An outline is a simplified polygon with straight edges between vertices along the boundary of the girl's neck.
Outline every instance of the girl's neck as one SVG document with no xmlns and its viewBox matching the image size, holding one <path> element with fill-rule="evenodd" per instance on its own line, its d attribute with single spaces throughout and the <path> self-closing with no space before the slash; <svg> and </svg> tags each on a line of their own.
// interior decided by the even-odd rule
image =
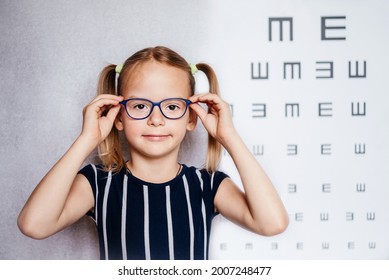
<svg viewBox="0 0 389 280">
<path fill-rule="evenodd" d="M 172 160 L 166 159 L 142 159 L 139 158 L 135 159 L 130 159 L 126 164 L 128 170 L 136 177 L 144 181 L 152 183 L 162 183 L 167 182 L 171 180 L 176 177 L 181 169 L 181 165 L 177 161 L 177 159 Z"/>
</svg>

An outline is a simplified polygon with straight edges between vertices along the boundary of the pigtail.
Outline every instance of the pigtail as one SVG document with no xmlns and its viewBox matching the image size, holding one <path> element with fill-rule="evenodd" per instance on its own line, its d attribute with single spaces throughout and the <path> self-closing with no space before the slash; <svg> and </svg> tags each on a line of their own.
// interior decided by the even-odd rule
<svg viewBox="0 0 389 280">
<path fill-rule="evenodd" d="M 222 145 L 214 138 L 208 134 L 208 149 L 206 163 L 206 167 L 207 171 L 211 173 L 217 171 L 221 158 Z M 197 63 L 196 66 L 198 70 L 203 72 L 207 76 L 209 84 L 209 92 L 220 96 L 219 84 L 215 73 L 213 69 L 208 65 L 204 63 Z"/>
<path fill-rule="evenodd" d="M 106 171 L 110 170 L 115 172 L 120 171 L 123 166 L 125 166 L 125 162 L 123 156 L 119 136 L 119 132 L 114 125 L 111 131 L 104 141 L 98 146 L 98 154 L 103 166 Z M 105 67 L 100 74 L 98 84 L 97 95 L 108 94 L 117 95 L 116 90 L 116 75 L 115 68 L 116 66 L 111 64 Z M 108 108 L 103 114 L 104 116 L 108 112 Z"/>
</svg>

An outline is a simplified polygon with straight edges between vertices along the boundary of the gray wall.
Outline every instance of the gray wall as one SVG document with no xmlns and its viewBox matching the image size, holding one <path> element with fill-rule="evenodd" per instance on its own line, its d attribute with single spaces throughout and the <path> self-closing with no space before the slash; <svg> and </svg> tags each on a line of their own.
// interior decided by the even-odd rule
<svg viewBox="0 0 389 280">
<path fill-rule="evenodd" d="M 1 141 L 0 174 L 1 179 L 0 214 L 1 226 L 0 259 L 98 259 L 97 236 L 93 224 L 88 218 L 84 218 L 73 226 L 54 236 L 42 241 L 31 240 L 19 232 L 16 223 L 18 213 L 35 186 L 48 170 L 68 148 L 80 132 L 82 119 L 82 109 L 95 95 L 98 74 L 107 63 L 119 64 L 134 52 L 142 48 L 157 45 L 165 45 L 176 50 L 190 61 L 196 62 L 201 59 L 202 45 L 207 39 L 207 11 L 204 7 L 206 1 L 181 1 L 177 0 L 161 1 L 127 1 L 72 1 L 9 1 L 1 0 L 0 5 L 0 86 L 1 104 L 0 117 L 1 121 L 0 137 Z M 195 164 L 202 163 L 203 157 L 198 154 L 183 153 L 183 159 Z M 197 131 L 191 136 L 186 145 L 193 144 L 204 148 L 204 142 Z"/>
</svg>

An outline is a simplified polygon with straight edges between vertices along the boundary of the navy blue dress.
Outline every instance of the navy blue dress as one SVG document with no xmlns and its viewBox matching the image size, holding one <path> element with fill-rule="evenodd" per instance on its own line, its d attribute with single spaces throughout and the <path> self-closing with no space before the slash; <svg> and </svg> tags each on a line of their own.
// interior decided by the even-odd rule
<svg viewBox="0 0 389 280">
<path fill-rule="evenodd" d="M 228 176 L 222 172 L 209 173 L 205 170 L 183 165 L 179 174 L 169 182 L 158 184 L 149 183 L 136 178 L 124 168 L 119 173 L 105 172 L 102 167 L 89 164 L 79 171 L 90 181 L 95 200 L 94 212 L 90 213 L 96 224 L 98 232 L 101 259 L 133 259 L 137 260 L 146 259 L 208 259 L 209 240 L 212 220 L 215 215 L 214 198 L 220 183 Z"/>
</svg>

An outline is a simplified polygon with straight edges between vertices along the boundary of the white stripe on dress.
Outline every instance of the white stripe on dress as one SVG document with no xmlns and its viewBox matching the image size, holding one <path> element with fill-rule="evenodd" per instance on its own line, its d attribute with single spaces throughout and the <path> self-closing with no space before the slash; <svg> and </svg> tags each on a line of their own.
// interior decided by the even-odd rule
<svg viewBox="0 0 389 280">
<path fill-rule="evenodd" d="M 127 207 L 126 209 L 127 203 L 127 185 L 128 179 L 127 175 L 124 175 L 123 186 L 123 196 L 122 201 L 121 228 L 121 238 L 122 252 L 123 260 L 127 260 L 127 256 L 126 239 L 126 221 Z"/>
<path fill-rule="evenodd" d="M 211 190 L 213 190 L 213 186 L 215 173 L 213 172 L 211 176 Z"/>
<path fill-rule="evenodd" d="M 202 214 L 204 233 L 204 260 L 207 259 L 207 229 L 206 216 L 205 205 L 203 195 L 202 198 Z M 200 171 L 198 170 L 196 170 L 196 173 L 200 182 L 200 186 L 202 191 L 203 191 L 203 182 Z"/>
<path fill-rule="evenodd" d="M 169 254 L 169 258 L 170 260 L 174 260 L 174 239 L 173 232 L 172 217 L 171 210 L 170 191 L 170 187 L 169 185 L 165 187 L 166 199 L 166 210 L 167 222 L 168 234 Z"/>
<path fill-rule="evenodd" d="M 106 224 L 107 214 L 107 205 L 109 193 L 112 177 L 112 172 L 109 172 L 107 182 L 105 188 L 103 200 L 103 206 L 102 213 L 103 217 L 102 221 L 103 225 L 103 235 L 104 243 L 105 255 L 105 259 L 108 260 L 108 251 L 107 232 Z"/>
<path fill-rule="evenodd" d="M 149 227 L 149 206 L 148 191 L 148 187 L 147 185 L 143 185 L 144 205 L 144 236 L 145 254 L 145 258 L 146 260 L 150 260 L 151 259 L 150 254 L 150 246 Z"/>
<path fill-rule="evenodd" d="M 190 199 L 189 188 L 187 180 L 185 175 L 181 178 L 183 178 L 185 192 L 186 196 L 188 211 L 189 224 L 190 236 L 190 260 L 193 260 L 194 258 L 194 232 L 193 217 L 191 204 Z"/>
<path fill-rule="evenodd" d="M 95 198 L 94 212 L 94 217 L 96 225 L 98 224 L 98 207 L 97 209 L 98 201 L 98 189 L 97 172 L 96 165 L 92 164 L 91 165 L 94 171 L 95 175 L 95 189 L 96 193 Z"/>
</svg>

